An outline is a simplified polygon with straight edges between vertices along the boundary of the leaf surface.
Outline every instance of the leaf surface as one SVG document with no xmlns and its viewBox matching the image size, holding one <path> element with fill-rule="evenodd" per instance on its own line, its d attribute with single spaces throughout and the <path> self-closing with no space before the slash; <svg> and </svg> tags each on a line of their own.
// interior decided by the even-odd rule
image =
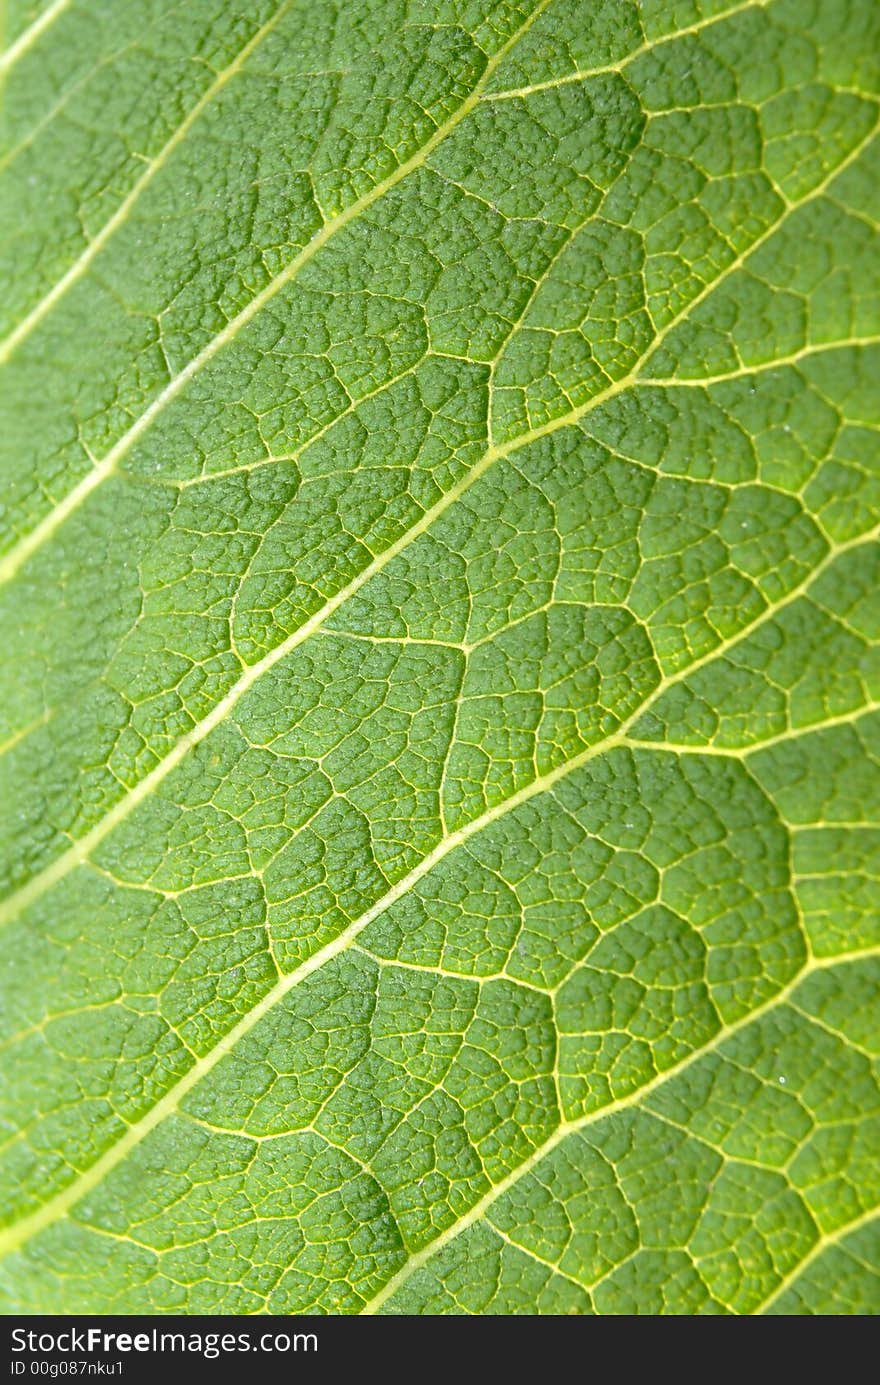
<svg viewBox="0 0 880 1385">
<path fill-rule="evenodd" d="M 0 772 L 3 781 L 2 1178 L 0 1301 L 8 1312 L 875 1313 L 880 1310 L 877 1047 L 880 687 L 878 127 L 880 14 L 872 0 L 357 1 L 12 4 L 4 54 L 2 477 Z"/>
</svg>

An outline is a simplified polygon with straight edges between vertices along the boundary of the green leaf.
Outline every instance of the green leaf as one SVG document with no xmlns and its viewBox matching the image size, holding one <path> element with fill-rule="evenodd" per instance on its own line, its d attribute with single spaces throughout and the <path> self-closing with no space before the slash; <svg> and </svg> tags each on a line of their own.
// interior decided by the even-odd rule
<svg viewBox="0 0 880 1385">
<path fill-rule="evenodd" d="M 880 467 L 878 455 L 880 9 L 869 0 L 412 0 L 74 3 L 15 0 L 7 19 L 3 217 L 2 797 L 6 805 L 2 906 L 3 1248 L 0 1300 L 9 1312 L 864 1313 L 880 1311 L 876 1072 L 880 839 Z"/>
</svg>

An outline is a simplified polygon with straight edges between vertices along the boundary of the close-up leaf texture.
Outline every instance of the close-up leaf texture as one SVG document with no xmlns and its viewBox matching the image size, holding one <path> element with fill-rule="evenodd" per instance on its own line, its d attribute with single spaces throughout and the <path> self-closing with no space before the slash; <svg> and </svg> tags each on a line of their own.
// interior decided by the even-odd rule
<svg viewBox="0 0 880 1385">
<path fill-rule="evenodd" d="M 0 736 L 3 818 L 0 1309 L 6 1313 L 867 1314 L 880 1312 L 878 997 L 880 978 L 880 256 L 880 6 L 870 0 L 7 0 L 3 40 Z"/>
</svg>

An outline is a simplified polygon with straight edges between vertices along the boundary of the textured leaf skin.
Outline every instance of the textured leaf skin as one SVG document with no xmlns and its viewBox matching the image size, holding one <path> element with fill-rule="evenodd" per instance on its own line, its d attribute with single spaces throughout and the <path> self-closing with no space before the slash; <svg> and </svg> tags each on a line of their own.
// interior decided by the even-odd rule
<svg viewBox="0 0 880 1385">
<path fill-rule="evenodd" d="M 875 1313 L 880 1306 L 878 1195 L 878 508 L 878 9 L 873 0 L 439 0 L 58 3 L 14 3 L 6 21 L 3 235 L 2 791 L 5 814 L 2 923 L 3 1208 L 0 1302 L 8 1312 Z"/>
</svg>

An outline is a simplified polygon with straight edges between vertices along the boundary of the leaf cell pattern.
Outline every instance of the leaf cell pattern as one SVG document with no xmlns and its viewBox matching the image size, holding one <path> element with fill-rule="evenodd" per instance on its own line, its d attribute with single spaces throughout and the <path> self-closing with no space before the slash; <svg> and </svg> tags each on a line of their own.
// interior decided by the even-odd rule
<svg viewBox="0 0 880 1385">
<path fill-rule="evenodd" d="M 880 12 L 871 0 L 411 0 L 55 3 L 14 3 L 6 29 L 3 265 L 0 774 L 3 782 L 2 1161 L 1 1302 L 9 1312 L 370 1313 L 875 1313 L 880 1311 L 878 1028 L 880 881 L 880 463 L 878 457 Z"/>
</svg>

